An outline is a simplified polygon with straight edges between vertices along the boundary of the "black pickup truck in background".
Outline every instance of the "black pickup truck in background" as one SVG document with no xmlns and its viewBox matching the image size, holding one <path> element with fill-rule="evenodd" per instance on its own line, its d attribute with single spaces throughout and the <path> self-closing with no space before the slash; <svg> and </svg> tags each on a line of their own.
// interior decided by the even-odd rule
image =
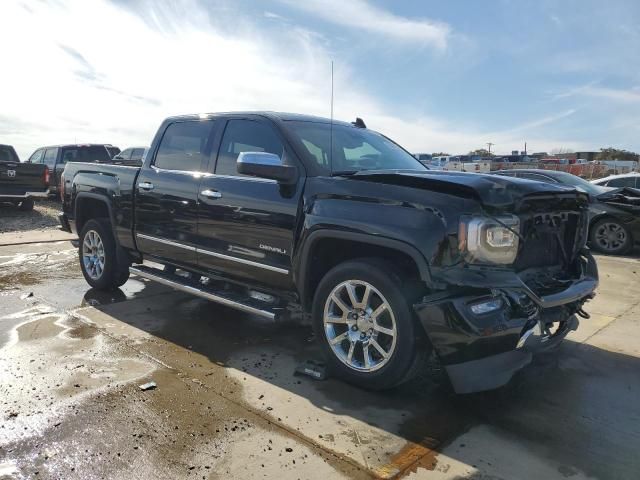
<svg viewBox="0 0 640 480">
<path fill-rule="evenodd" d="M 586 246 L 588 196 L 571 188 L 490 175 L 429 171 L 408 152 L 384 136 L 366 128 L 362 120 L 348 123 L 307 116 L 264 112 L 215 114 L 173 117 L 162 122 L 141 167 L 68 162 L 63 173 L 63 229 L 79 233 L 79 260 L 85 280 L 96 289 L 113 289 L 126 282 L 129 272 L 240 310 L 272 319 L 310 319 L 331 371 L 350 382 L 372 389 L 390 388 L 412 378 L 428 358 L 441 363 L 455 391 L 465 393 L 502 386 L 538 352 L 555 346 L 578 325 L 577 316 L 589 317 L 582 309 L 598 284 L 597 266 Z"/>
<path fill-rule="evenodd" d="M 109 144 L 73 144 L 69 145 L 62 145 L 43 147 L 36 149 L 26 162 L 33 164 L 42 164 L 46 165 L 51 173 L 51 179 L 50 192 L 57 195 L 60 182 L 60 178 L 66 163 L 71 161 L 80 162 L 100 162 L 111 163 L 111 155 L 110 150 L 114 151 L 119 149 Z"/>
<path fill-rule="evenodd" d="M 0 203 L 10 203 L 20 208 L 20 210 L 29 211 L 33 209 L 34 203 L 33 198 L 38 197 L 46 198 L 49 194 L 50 172 L 46 165 L 32 165 L 25 163 L 20 163 L 19 157 L 12 146 L 8 145 L 0 145 Z"/>
</svg>

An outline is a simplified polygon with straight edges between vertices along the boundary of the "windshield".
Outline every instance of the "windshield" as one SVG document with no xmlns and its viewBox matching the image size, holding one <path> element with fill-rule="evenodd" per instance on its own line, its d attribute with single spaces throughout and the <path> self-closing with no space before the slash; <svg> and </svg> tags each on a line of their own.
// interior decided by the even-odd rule
<svg viewBox="0 0 640 480">
<path fill-rule="evenodd" d="M 321 123 L 300 121 L 287 121 L 287 125 L 299 138 L 305 147 L 310 158 L 318 164 L 327 174 L 334 173 L 352 173 L 364 170 L 407 169 L 416 170 L 428 170 L 415 157 L 387 138 L 370 130 L 338 124 Z M 332 156 L 330 152 L 332 143 L 333 147 Z M 330 136 L 333 129 L 333 140 Z"/>
<path fill-rule="evenodd" d="M 565 172 L 555 172 L 556 179 L 563 184 L 573 186 L 585 192 L 595 196 L 599 195 L 610 190 L 609 188 L 604 187 L 593 184 L 575 175 L 570 174 Z"/>
</svg>

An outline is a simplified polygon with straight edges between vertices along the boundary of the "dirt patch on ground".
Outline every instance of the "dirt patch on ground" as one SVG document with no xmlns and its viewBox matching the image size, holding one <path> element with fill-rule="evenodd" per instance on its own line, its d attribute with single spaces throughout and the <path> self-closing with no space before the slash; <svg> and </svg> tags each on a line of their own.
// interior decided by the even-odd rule
<svg viewBox="0 0 640 480">
<path fill-rule="evenodd" d="M 29 212 L 21 211 L 13 205 L 0 203 L 0 233 L 52 228 L 59 225 L 57 215 L 62 209 L 61 203 L 53 200 L 37 200 L 33 210 Z"/>
</svg>

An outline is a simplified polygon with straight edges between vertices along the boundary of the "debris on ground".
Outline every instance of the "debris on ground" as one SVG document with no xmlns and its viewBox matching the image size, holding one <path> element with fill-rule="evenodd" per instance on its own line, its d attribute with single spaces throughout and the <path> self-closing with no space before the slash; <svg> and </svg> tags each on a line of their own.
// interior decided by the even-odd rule
<svg viewBox="0 0 640 480">
<path fill-rule="evenodd" d="M 327 370 L 325 364 L 321 362 L 317 362 L 313 360 L 307 360 L 297 366 L 294 373 L 298 375 L 304 375 L 309 376 L 317 380 L 325 380 L 327 377 Z"/>
<path fill-rule="evenodd" d="M 28 292 L 21 295 L 20 299 L 22 300 L 26 300 L 26 299 L 34 296 L 33 292 Z"/>
<path fill-rule="evenodd" d="M 138 386 L 143 391 L 155 389 L 157 386 L 157 384 L 155 382 L 151 381 L 149 382 Z"/>
</svg>

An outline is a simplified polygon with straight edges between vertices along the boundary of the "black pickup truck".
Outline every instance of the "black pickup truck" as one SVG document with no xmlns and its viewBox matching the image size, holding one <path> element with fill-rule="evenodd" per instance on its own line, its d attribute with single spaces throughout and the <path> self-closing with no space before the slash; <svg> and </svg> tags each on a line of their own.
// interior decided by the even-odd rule
<svg viewBox="0 0 640 480">
<path fill-rule="evenodd" d="M 29 158 L 26 163 L 46 165 L 51 173 L 51 179 L 50 192 L 57 195 L 60 182 L 60 178 L 66 163 L 71 161 L 82 162 L 102 162 L 111 163 L 111 151 L 120 150 L 109 144 L 72 144 L 68 145 L 58 145 L 38 148 Z"/>
<path fill-rule="evenodd" d="M 132 273 L 240 310 L 274 319 L 310 319 L 332 372 L 348 381 L 372 389 L 390 388 L 410 378 L 423 367 L 425 358 L 440 362 L 457 393 L 494 389 L 508 382 L 515 372 L 531 362 L 533 353 L 556 346 L 578 323 L 577 316 L 587 317 L 582 305 L 593 296 L 598 282 L 596 262 L 585 247 L 588 196 L 571 188 L 490 175 L 430 171 L 392 140 L 366 128 L 361 118 L 351 124 L 302 115 L 253 112 L 169 117 L 160 127 L 141 168 L 68 162 L 63 173 L 63 228 L 79 233 L 79 259 L 84 277 L 94 288 L 109 289 L 122 285 Z"/>
<path fill-rule="evenodd" d="M 10 203 L 18 206 L 20 210 L 29 211 L 33 209 L 34 205 L 34 198 L 39 197 L 46 198 L 49 194 L 50 172 L 46 165 L 32 165 L 25 163 L 20 163 L 19 157 L 11 145 L 0 145 L 0 203 Z"/>
</svg>

